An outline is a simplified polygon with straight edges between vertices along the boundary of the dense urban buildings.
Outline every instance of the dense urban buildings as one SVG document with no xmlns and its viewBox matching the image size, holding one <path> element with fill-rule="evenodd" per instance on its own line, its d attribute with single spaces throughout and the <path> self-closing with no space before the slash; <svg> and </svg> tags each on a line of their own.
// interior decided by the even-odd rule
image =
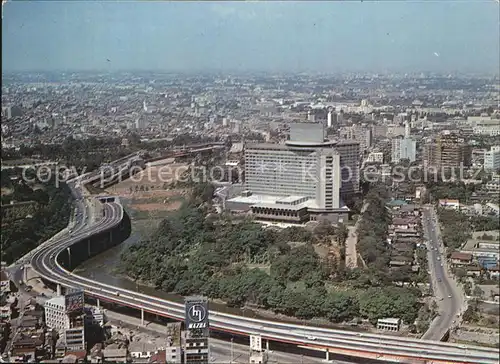
<svg viewBox="0 0 500 364">
<path fill-rule="evenodd" d="M 384 363 L 389 362 L 499 364 L 500 238 L 500 85 L 499 0 L 461 2 L 431 1 L 406 6 L 383 1 L 296 3 L 293 7 L 277 2 L 156 2 L 147 4 L 3 0 L 1 140 L 0 363 L 128 363 L 155 364 Z"/>
</svg>

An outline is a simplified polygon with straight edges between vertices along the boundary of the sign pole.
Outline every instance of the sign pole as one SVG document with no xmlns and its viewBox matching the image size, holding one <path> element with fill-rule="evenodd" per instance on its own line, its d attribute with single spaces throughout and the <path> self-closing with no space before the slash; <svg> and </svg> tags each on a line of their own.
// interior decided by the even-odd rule
<svg viewBox="0 0 500 364">
<path fill-rule="evenodd" d="M 234 357 L 233 344 L 233 337 L 231 337 L 231 358 L 230 363 L 232 364 L 233 362 Z"/>
</svg>

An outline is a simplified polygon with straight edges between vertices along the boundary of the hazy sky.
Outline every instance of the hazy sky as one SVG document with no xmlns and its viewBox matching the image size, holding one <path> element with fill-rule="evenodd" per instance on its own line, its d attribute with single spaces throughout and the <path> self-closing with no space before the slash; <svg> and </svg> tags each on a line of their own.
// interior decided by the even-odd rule
<svg viewBox="0 0 500 364">
<path fill-rule="evenodd" d="M 303 71 L 335 72 L 340 71 L 435 71 L 499 72 L 500 64 L 499 3 L 494 0 L 381 1 L 265 2 L 106 2 L 85 0 L 68 2 L 54 1 L 8 2 L 3 8 L 2 37 L 2 70 L 122 70 L 126 69 L 180 71 L 224 70 Z"/>
</svg>

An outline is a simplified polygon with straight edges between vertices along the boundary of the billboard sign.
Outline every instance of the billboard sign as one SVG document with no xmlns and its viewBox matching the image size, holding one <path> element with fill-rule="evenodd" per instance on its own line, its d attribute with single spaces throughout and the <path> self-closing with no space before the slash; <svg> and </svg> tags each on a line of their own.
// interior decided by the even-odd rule
<svg viewBox="0 0 500 364">
<path fill-rule="evenodd" d="M 76 291 L 78 292 L 73 292 L 65 295 L 65 302 L 66 312 L 69 313 L 80 311 L 83 311 L 84 305 L 84 295 L 83 291 Z"/>
<path fill-rule="evenodd" d="M 262 343 L 261 336 L 259 335 L 251 335 L 250 338 L 250 349 L 253 351 L 261 352 L 262 350 Z"/>
<path fill-rule="evenodd" d="M 203 297 L 187 297 L 185 303 L 185 322 L 187 330 L 207 330 L 209 325 L 208 316 L 208 302 L 207 298 Z"/>
</svg>

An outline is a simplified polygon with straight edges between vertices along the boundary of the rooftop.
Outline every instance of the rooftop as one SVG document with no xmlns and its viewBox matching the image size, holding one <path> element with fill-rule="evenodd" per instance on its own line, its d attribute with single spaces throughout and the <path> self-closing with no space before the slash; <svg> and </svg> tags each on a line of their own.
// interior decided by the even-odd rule
<svg viewBox="0 0 500 364">
<path fill-rule="evenodd" d="M 250 143 L 246 144 L 245 149 L 276 150 L 291 150 L 307 148 L 319 148 L 317 147 L 329 148 L 337 146 L 359 144 L 359 142 L 353 140 L 349 140 L 327 141 L 329 140 L 321 142 L 314 142 L 292 141 L 285 141 L 286 144 L 264 143 Z"/>
<path fill-rule="evenodd" d="M 57 296 L 50 299 L 45 302 L 44 307 L 46 307 L 50 304 L 60 306 L 65 306 L 65 297 L 63 296 Z"/>
<path fill-rule="evenodd" d="M 378 319 L 378 322 L 388 323 L 395 324 L 399 324 L 400 320 L 399 318 L 381 318 L 383 319 Z"/>
<path fill-rule="evenodd" d="M 227 202 L 242 203 L 242 204 L 255 205 L 256 207 L 271 208 L 293 210 L 299 210 L 303 208 L 317 208 L 316 200 L 310 199 L 304 202 L 295 205 L 283 203 L 291 203 L 299 199 L 303 198 L 303 196 L 281 196 L 259 195 L 253 194 L 249 196 L 238 196 L 227 200 Z"/>
</svg>

